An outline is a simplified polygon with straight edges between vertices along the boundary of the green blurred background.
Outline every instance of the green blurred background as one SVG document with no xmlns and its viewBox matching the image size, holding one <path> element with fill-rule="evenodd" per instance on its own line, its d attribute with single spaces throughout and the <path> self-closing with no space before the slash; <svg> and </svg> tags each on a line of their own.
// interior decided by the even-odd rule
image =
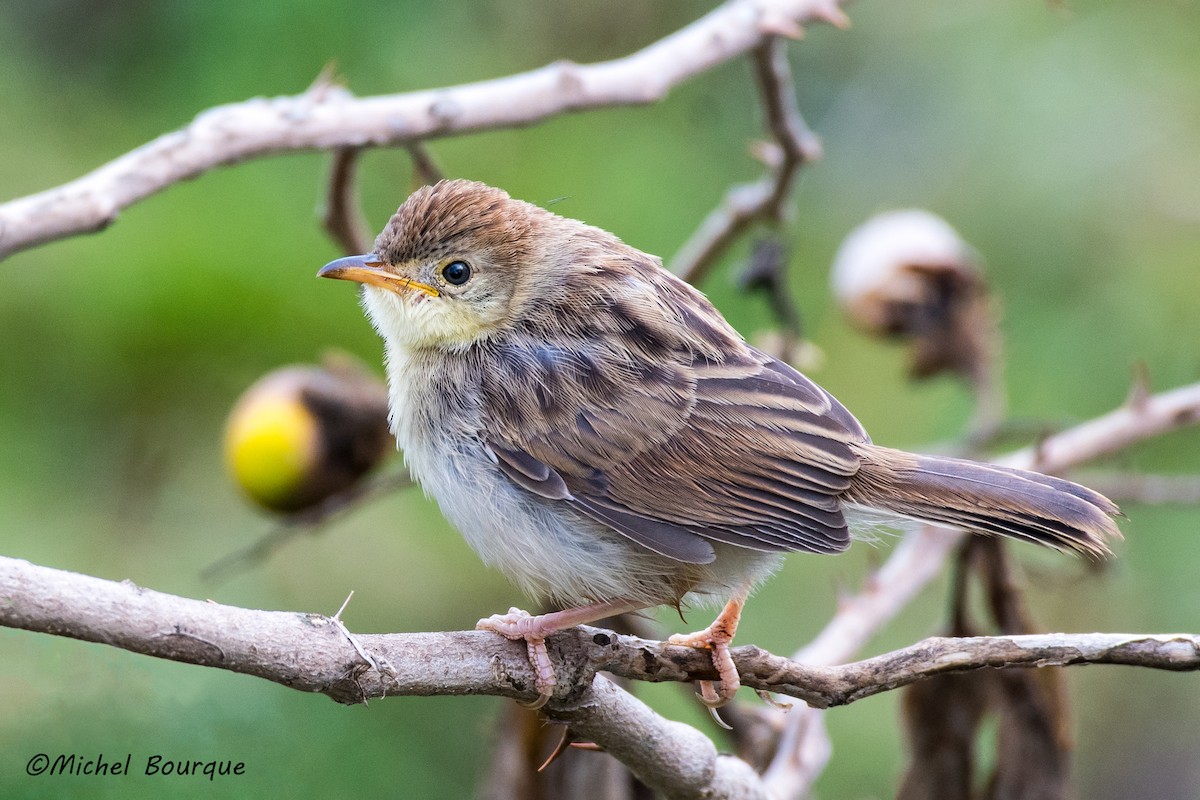
<svg viewBox="0 0 1200 800">
<path fill-rule="evenodd" d="M 1147 3 L 866 2 L 851 5 L 852 30 L 816 27 L 792 49 L 802 112 L 825 141 L 825 159 L 804 173 L 792 227 L 794 289 L 826 363 L 812 374 L 858 413 L 878 442 L 917 449 L 955 438 L 971 413 L 968 395 L 952 382 L 906 383 L 901 351 L 852 333 L 830 304 L 826 271 L 841 236 L 876 210 L 921 205 L 945 215 L 981 253 L 1004 302 L 1008 390 L 1013 416 L 1059 427 L 1104 412 L 1123 401 L 1133 363 L 1145 361 L 1157 389 L 1200 380 L 1200 5 L 1182 0 Z M 201 568 L 270 530 L 271 522 L 244 505 L 223 475 L 219 442 L 224 414 L 238 393 L 264 371 L 338 345 L 378 364 L 381 349 L 347 286 L 313 279 L 316 269 L 338 254 L 314 221 L 329 158 L 306 153 L 220 169 L 135 205 L 107 231 L 19 253 L 0 266 L 0 553 L 225 604 L 331 613 L 355 589 L 345 622 L 359 632 L 467 629 L 480 617 L 526 601 L 497 574 L 484 568 L 418 491 L 385 498 L 219 587 L 201 581 Z M 624 55 L 704 14 L 712 3 L 672 2 L 209 2 L 11 0 L 0 7 L 0 199 L 19 197 L 70 180 L 223 102 L 302 91 L 331 60 L 356 94 L 386 93 L 495 77 L 563 58 L 591 61 Z M 0 797 L 468 796 L 483 771 L 498 699 L 396 699 L 351 709 L 254 679 L 41 635 L 0 629 Z M 533 202 L 564 198 L 554 210 L 608 228 L 642 249 L 670 256 L 731 184 L 760 174 L 745 148 L 762 130 L 748 65 L 740 60 L 697 78 L 654 107 L 592 111 L 521 129 L 434 141 L 429 148 L 448 174 L 485 180 Z M 1072 669 L 1080 797 L 1200 797 L 1200 699 L 1195 677 L 1118 668 Z M 1076 562 L 1025 552 L 1035 613 L 1048 630 L 1200 630 L 1200 513 L 1195 508 L 1128 506 L 1120 557 L 1102 577 L 1090 577 Z M 785 654 L 807 640 L 831 614 L 839 587 L 856 587 L 887 545 L 835 559 L 798 556 L 753 600 L 739 638 Z M 891 797 L 904 762 L 894 693 L 828 714 L 836 750 L 817 790 L 827 798 Z M 247 775 L 217 782 L 152 779 L 26 778 L 23 764 L 36 752 L 245 760 Z M 381 226 L 411 185 L 404 151 L 376 151 L 364 157 L 362 195 L 373 227 Z M 1173 473 L 1200 472 L 1200 435 L 1192 429 L 1124 453 L 1111 467 Z M 770 324 L 764 301 L 738 294 L 733 281 L 743 244 L 703 287 L 747 336 Z M 871 646 L 877 652 L 938 631 L 944 620 L 944 584 L 931 589 Z M 644 690 L 665 712 L 720 734 L 674 686 Z"/>
</svg>

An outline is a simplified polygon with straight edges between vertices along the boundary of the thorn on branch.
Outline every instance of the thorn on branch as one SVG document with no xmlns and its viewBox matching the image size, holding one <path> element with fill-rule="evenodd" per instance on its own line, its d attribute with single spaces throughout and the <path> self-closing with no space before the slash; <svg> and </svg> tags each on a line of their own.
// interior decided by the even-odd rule
<svg viewBox="0 0 1200 800">
<path fill-rule="evenodd" d="M 317 100 L 324 99 L 332 91 L 344 89 L 344 83 L 340 77 L 336 60 L 331 60 L 324 65 L 321 70 L 306 91 L 306 94 Z"/>
<path fill-rule="evenodd" d="M 841 30 L 845 30 L 851 28 L 851 21 L 848 15 L 847 16 L 838 3 L 831 0 L 830 2 L 821 3 L 814 8 L 813 13 L 814 18 L 825 22 Z"/>
<path fill-rule="evenodd" d="M 764 15 L 758 28 L 764 33 L 773 36 L 785 37 L 794 40 L 801 40 L 805 33 L 803 26 L 793 19 L 785 15 L 776 13 Z"/>
</svg>

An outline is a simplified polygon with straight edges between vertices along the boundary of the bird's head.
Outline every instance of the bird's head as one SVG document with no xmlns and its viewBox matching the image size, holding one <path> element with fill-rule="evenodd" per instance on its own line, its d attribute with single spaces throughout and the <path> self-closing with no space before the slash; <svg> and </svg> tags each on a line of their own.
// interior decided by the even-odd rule
<svg viewBox="0 0 1200 800">
<path fill-rule="evenodd" d="M 416 348 L 463 349 L 508 327 L 524 316 L 524 309 L 545 292 L 543 277 L 554 268 L 547 266 L 544 252 L 557 229 L 570 222 L 525 202 L 511 199 L 506 192 L 480 183 L 454 179 L 418 189 L 400 207 L 377 238 L 372 253 L 335 260 L 317 273 L 322 277 L 355 281 L 364 285 L 363 305 L 376 328 L 386 340 Z"/>
<path fill-rule="evenodd" d="M 618 352 L 632 348 L 641 352 L 687 351 L 715 359 L 741 339 L 699 292 L 661 268 L 659 260 L 623 243 L 616 235 L 512 198 L 502 190 L 467 180 L 451 180 L 420 188 L 403 203 L 377 238 L 372 253 L 335 260 L 318 272 L 320 276 L 363 283 L 363 304 L 375 328 L 388 343 L 406 348 L 464 352 L 478 343 L 512 334 L 511 342 L 605 341 L 607 350 Z"/>
</svg>

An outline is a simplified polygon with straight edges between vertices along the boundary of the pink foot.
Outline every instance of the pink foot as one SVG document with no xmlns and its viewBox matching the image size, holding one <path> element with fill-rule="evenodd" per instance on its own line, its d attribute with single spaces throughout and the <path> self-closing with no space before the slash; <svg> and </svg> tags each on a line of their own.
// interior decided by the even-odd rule
<svg viewBox="0 0 1200 800">
<path fill-rule="evenodd" d="M 539 698 L 527 706 L 536 710 L 545 705 L 551 698 L 557 682 L 545 643 L 546 637 L 566 629 L 643 607 L 637 603 L 618 599 L 565 609 L 535 616 L 516 608 L 511 608 L 507 614 L 497 614 L 478 622 L 475 629 L 492 631 L 512 640 L 522 640 L 527 643 L 529 659 L 535 675 L 535 686 L 539 693 Z"/>
<path fill-rule="evenodd" d="M 719 676 L 719 689 L 710 681 L 699 681 L 699 696 L 702 702 L 712 710 L 731 702 L 740 686 L 740 678 L 730 653 L 729 646 L 733 639 L 744 603 L 744 596 L 736 596 L 730 600 L 714 622 L 704 630 L 689 634 L 674 634 L 666 641 L 670 644 L 710 650 L 713 665 Z"/>
<path fill-rule="evenodd" d="M 476 630 L 489 630 L 515 641 L 522 640 L 526 641 L 530 663 L 535 675 L 535 686 L 539 693 L 539 698 L 528 704 L 521 703 L 534 710 L 539 709 L 549 701 L 557 684 L 556 678 L 545 643 L 545 637 L 549 631 L 544 630 L 541 617 L 537 617 L 517 608 L 511 608 L 507 614 L 497 614 L 479 621 L 476 626 Z"/>
</svg>

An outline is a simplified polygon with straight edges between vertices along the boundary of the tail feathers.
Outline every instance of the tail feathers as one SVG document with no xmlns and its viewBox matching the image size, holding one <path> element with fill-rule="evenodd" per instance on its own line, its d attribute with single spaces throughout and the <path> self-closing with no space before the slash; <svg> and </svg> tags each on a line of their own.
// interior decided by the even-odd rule
<svg viewBox="0 0 1200 800">
<path fill-rule="evenodd" d="M 1109 541 L 1122 538 L 1113 518 L 1120 509 L 1103 495 L 1072 482 L 1042 474 L 952 458 L 917 455 L 868 444 L 855 445 L 862 463 L 845 498 L 850 501 L 912 518 L 959 527 L 976 532 L 997 535 L 1034 542 L 1060 550 L 1071 550 L 1097 559 L 1110 554 Z"/>
</svg>

